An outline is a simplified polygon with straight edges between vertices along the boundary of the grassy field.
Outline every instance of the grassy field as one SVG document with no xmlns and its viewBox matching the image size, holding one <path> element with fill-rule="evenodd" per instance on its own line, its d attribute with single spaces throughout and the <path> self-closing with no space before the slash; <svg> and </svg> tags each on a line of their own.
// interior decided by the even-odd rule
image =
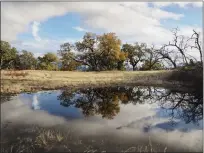
<svg viewBox="0 0 204 153">
<path fill-rule="evenodd" d="M 147 85 L 169 86 L 177 83 L 173 82 L 169 82 L 167 78 L 172 75 L 172 71 L 168 70 L 168 71 L 116 71 L 91 72 L 84 72 L 62 71 L 51 71 L 29 70 L 25 70 L 21 71 L 1 71 L 1 93 L 12 93 L 29 92 L 41 90 L 50 90 L 59 89 L 67 87 L 88 86 L 101 86 L 126 84 Z"/>
</svg>

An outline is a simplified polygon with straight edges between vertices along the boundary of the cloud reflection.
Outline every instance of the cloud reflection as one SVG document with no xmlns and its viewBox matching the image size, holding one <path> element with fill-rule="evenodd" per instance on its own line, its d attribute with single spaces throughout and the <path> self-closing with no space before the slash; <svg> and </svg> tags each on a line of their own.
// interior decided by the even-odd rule
<svg viewBox="0 0 204 153">
<path fill-rule="evenodd" d="M 7 121 L 11 121 L 15 124 L 37 124 L 41 126 L 51 126 L 61 124 L 66 128 L 70 128 L 74 129 L 75 133 L 79 135 L 91 136 L 92 135 L 102 135 L 100 136 L 112 135 L 114 141 L 118 140 L 137 141 L 148 140 L 149 135 L 153 141 L 170 145 L 175 147 L 188 148 L 193 151 L 202 151 L 202 124 L 203 120 L 201 119 L 197 121 L 198 125 L 193 122 L 185 122 L 182 117 L 179 117 L 173 118 L 173 122 L 171 122 L 172 116 L 170 116 L 169 111 L 172 106 L 168 105 L 167 109 L 161 108 L 160 104 L 165 101 L 159 101 L 156 99 L 158 95 L 158 91 L 156 96 L 153 88 L 148 89 L 138 88 L 126 88 L 128 89 L 121 88 L 120 90 L 116 89 L 94 90 L 89 90 L 87 95 L 86 91 L 83 91 L 83 96 L 81 96 L 80 91 L 75 91 L 76 95 L 71 92 L 67 97 L 67 92 L 53 91 L 49 93 L 42 92 L 31 94 L 22 94 L 9 101 L 2 104 L 2 110 L 1 112 L 2 122 Z M 60 104 L 58 96 L 65 94 L 60 100 L 65 100 L 70 104 L 69 107 L 65 107 Z M 115 115 L 115 109 L 112 114 L 111 109 L 113 105 L 108 105 L 112 103 L 121 108 L 119 110 Z M 96 114 L 90 114 L 83 116 L 84 109 L 88 111 L 89 108 L 92 108 Z M 169 97 L 166 96 L 167 90 L 158 90 L 163 93 L 162 96 Z M 90 95 L 94 100 L 89 103 Z M 185 101 L 181 106 L 188 106 Z M 172 98 L 164 99 L 169 102 Z M 71 94 L 71 103 L 69 103 L 69 99 Z M 70 120 L 68 117 L 74 117 Z M 183 107 L 179 107 L 180 111 Z M 106 108 L 106 112 L 102 110 Z M 114 102 L 115 99 L 119 102 Z M 110 118 L 110 115 L 115 116 Z M 103 101 L 105 104 L 101 105 Z M 74 106 L 78 103 L 77 107 Z"/>
</svg>

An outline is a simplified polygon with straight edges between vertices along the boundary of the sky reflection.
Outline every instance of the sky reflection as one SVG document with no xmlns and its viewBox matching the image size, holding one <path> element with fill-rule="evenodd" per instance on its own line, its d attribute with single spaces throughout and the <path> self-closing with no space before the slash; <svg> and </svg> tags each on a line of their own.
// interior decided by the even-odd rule
<svg viewBox="0 0 204 153">
<path fill-rule="evenodd" d="M 21 94 L 10 101 L 2 104 L 3 111 L 1 112 L 2 118 L 2 122 L 6 120 L 18 121 L 24 123 L 46 125 L 63 124 L 71 126 L 82 133 L 88 134 L 93 133 L 98 134 L 102 132 L 111 131 L 117 135 L 125 132 L 128 137 L 145 137 L 148 135 L 154 136 L 155 141 L 165 142 L 169 144 L 176 145 L 180 144 L 198 150 L 202 149 L 202 137 L 203 121 L 201 117 L 190 116 L 191 114 L 190 109 L 196 107 L 190 105 L 188 109 L 186 101 L 177 105 L 177 103 L 172 106 L 168 104 L 168 107 L 164 107 L 164 102 L 168 103 L 173 99 L 175 103 L 176 100 L 174 94 L 169 97 L 169 91 L 165 89 L 161 89 L 157 91 L 153 88 L 138 87 L 133 89 L 129 88 L 125 89 L 124 88 L 116 89 L 101 89 L 93 90 L 91 89 L 87 90 L 83 89 L 71 92 L 63 91 L 57 91 L 41 92 L 30 94 Z M 164 97 L 168 91 L 168 99 L 162 100 L 158 100 L 158 97 L 161 98 L 161 91 Z M 194 121 L 186 121 L 185 115 L 187 115 L 189 119 L 197 119 Z M 184 93 L 176 93 L 177 97 L 183 97 Z M 200 109 L 202 106 L 198 103 L 196 108 Z M 193 115 L 200 115 L 200 112 L 197 112 Z M 66 105 L 62 103 L 66 101 Z M 186 107 L 181 107 L 180 105 L 184 106 Z"/>
</svg>

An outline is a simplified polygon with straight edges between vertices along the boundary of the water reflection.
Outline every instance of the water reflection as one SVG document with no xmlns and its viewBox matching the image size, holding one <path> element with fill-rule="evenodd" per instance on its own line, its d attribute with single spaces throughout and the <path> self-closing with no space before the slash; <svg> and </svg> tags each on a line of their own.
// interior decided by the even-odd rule
<svg viewBox="0 0 204 153">
<path fill-rule="evenodd" d="M 35 111 L 36 110 L 40 109 L 39 103 L 37 95 L 34 95 L 33 98 L 32 107 Z"/>
<path fill-rule="evenodd" d="M 29 94 L 24 93 L 19 95 L 11 101 L 1 104 L 2 108 L 1 115 L 1 121 L 11 121 L 13 125 L 15 123 L 36 125 L 44 126 L 63 125 L 65 129 L 72 129 L 74 130 L 73 134 L 81 135 L 85 135 L 89 137 L 101 135 L 100 141 L 108 135 L 111 135 L 111 139 L 115 137 L 114 141 L 118 143 L 119 141 L 140 142 L 143 138 L 145 142 L 151 135 L 152 141 L 172 145 L 172 148 L 180 147 L 199 151 L 202 150 L 202 131 L 203 101 L 202 90 L 198 90 L 194 92 L 180 92 L 173 90 L 155 87 L 140 87 L 123 86 L 119 87 L 91 88 L 83 89 L 69 89 L 62 91 L 58 91 L 40 92 Z"/>
<path fill-rule="evenodd" d="M 60 104 L 66 107 L 73 105 L 78 108 L 81 108 L 84 115 L 87 116 L 99 114 L 101 114 L 103 118 L 107 118 L 112 119 L 113 117 L 114 116 L 119 113 L 120 110 L 118 93 L 114 92 L 115 91 L 111 88 L 103 88 L 101 91 L 101 88 L 90 88 L 88 89 L 83 89 L 75 91 L 69 90 L 63 91 L 61 95 L 57 98 L 62 102 Z"/>
<path fill-rule="evenodd" d="M 102 115 L 103 118 L 112 119 L 120 112 L 120 104 L 127 104 L 131 103 L 135 105 L 140 104 L 148 103 L 149 104 L 153 104 L 155 103 L 161 107 L 156 109 L 161 109 L 156 114 L 161 117 L 170 116 L 173 123 L 177 119 L 181 119 L 187 123 L 193 122 L 191 123 L 197 124 L 203 117 L 203 100 L 202 91 L 198 90 L 195 92 L 179 92 L 172 90 L 162 88 L 154 87 L 106 87 L 104 88 L 99 88 L 77 89 L 69 89 L 65 90 L 58 96 L 58 100 L 60 100 L 60 105 L 67 107 L 73 106 L 77 108 L 80 108 L 85 116 Z"/>
<path fill-rule="evenodd" d="M 1 104 L 6 102 L 12 100 L 12 98 L 16 96 L 16 94 L 2 94 L 1 92 L 0 96 L 0 100 Z"/>
<path fill-rule="evenodd" d="M 169 113 L 169 114 L 172 118 L 172 121 L 175 117 L 177 119 L 181 119 L 185 121 L 185 123 L 189 123 L 192 122 L 196 124 L 199 121 L 203 119 L 203 96 L 201 91 L 199 90 L 195 91 L 197 92 L 181 92 L 179 93 L 175 91 L 158 92 L 157 90 L 156 94 L 157 93 L 156 99 L 160 101 L 160 106 L 165 109 L 168 109 Z"/>
</svg>

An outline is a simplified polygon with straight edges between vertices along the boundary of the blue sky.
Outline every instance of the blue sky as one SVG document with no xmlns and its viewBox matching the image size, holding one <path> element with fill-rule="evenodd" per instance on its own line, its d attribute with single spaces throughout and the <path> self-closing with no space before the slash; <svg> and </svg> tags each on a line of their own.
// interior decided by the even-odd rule
<svg viewBox="0 0 204 153">
<path fill-rule="evenodd" d="M 76 27 L 82 24 L 81 22 L 80 15 L 79 15 L 76 13 L 67 13 L 66 15 L 57 17 L 53 17 L 48 20 L 47 21 L 42 23 L 41 26 L 40 31 L 41 29 L 41 36 L 44 37 L 48 37 L 52 39 L 58 38 L 65 39 L 68 37 L 75 38 L 80 38 L 82 35 L 82 33 L 72 28 L 75 27 Z"/>
<path fill-rule="evenodd" d="M 179 22 L 177 21 L 178 22 L 172 21 L 174 20 L 168 22 L 168 24 L 172 24 L 173 26 L 175 23 L 175 27 L 178 24 L 183 25 L 198 26 L 202 27 L 202 8 L 198 9 L 199 8 L 191 7 L 190 9 L 188 8 L 189 9 L 184 8 L 182 9 L 177 6 L 169 6 L 165 8 L 164 9 L 164 10 L 180 14 L 184 14 L 184 17 L 179 20 Z M 164 25 L 167 26 L 169 25 Z"/>
<path fill-rule="evenodd" d="M 82 24 L 81 23 L 80 15 L 76 13 L 68 13 L 62 16 L 54 17 L 49 18 L 47 21 L 41 22 L 39 26 L 38 27 L 38 34 L 42 39 L 44 38 L 48 38 L 54 40 L 60 40 L 68 38 L 76 39 L 76 40 L 82 37 L 85 32 L 81 31 L 78 31 L 75 29 L 74 28 Z M 32 33 L 33 21 L 29 26 L 29 31 L 23 33 L 19 33 L 17 37 L 18 40 L 23 40 L 21 41 L 28 40 L 35 40 L 35 38 Z"/>
<path fill-rule="evenodd" d="M 110 3 L 106 2 L 95 3 L 91 2 L 80 2 L 76 3 L 67 2 L 63 3 L 37 2 L 35 4 L 31 3 L 23 3 L 21 4 L 4 2 L 2 6 L 2 39 L 8 41 L 19 50 L 25 49 L 31 51 L 37 56 L 41 55 L 47 52 L 56 52 L 60 45 L 61 44 L 68 41 L 73 42 L 81 40 L 85 32 L 92 32 L 100 34 L 106 32 L 115 32 L 122 41 L 123 42 L 145 42 L 148 44 L 153 44 L 160 45 L 171 40 L 171 36 L 170 29 L 177 27 L 180 29 L 182 34 L 189 35 L 192 29 L 195 29 L 201 32 L 202 22 L 202 3 L 197 3 L 189 2 L 185 3 L 169 2 L 168 3 L 162 2 L 151 3 L 125 2 L 114 2 Z"/>
</svg>

